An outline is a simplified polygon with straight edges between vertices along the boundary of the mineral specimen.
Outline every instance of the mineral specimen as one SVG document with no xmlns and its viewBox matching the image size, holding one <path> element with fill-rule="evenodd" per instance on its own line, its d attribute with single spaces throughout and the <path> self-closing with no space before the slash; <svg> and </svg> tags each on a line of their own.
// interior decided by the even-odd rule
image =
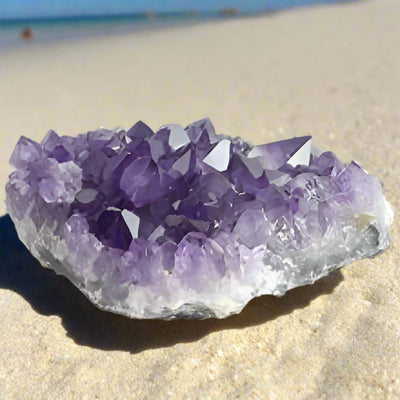
<svg viewBox="0 0 400 400">
<path fill-rule="evenodd" d="M 76 137 L 60 136 L 50 130 L 40 144 L 22 136 L 10 159 L 15 169 L 7 185 L 7 206 L 21 240 L 42 264 L 67 277 L 98 307 L 134 318 L 222 318 L 240 311 L 251 298 L 265 294 L 281 296 L 289 289 L 311 283 L 335 269 L 357 259 L 370 257 L 387 248 L 390 242 L 389 226 L 392 219 L 392 212 L 382 193 L 380 183 L 353 161 L 345 167 L 331 152 L 322 152 L 313 146 L 310 135 L 255 147 L 240 139 L 216 134 L 210 120 L 204 119 L 184 128 L 175 124 L 163 126 L 155 133 L 144 123 L 138 122 L 130 130 L 101 128 Z"/>
</svg>

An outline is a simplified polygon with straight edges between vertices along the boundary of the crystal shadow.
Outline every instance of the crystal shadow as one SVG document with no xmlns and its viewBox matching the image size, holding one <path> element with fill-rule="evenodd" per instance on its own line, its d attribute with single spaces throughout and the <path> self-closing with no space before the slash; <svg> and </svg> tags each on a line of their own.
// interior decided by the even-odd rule
<svg viewBox="0 0 400 400">
<path fill-rule="evenodd" d="M 263 296 L 253 299 L 241 313 L 222 320 L 215 319 L 199 320 L 175 320 L 171 321 L 155 320 L 132 320 L 126 317 L 103 311 L 97 308 L 75 287 L 64 277 L 42 267 L 19 240 L 11 219 L 7 215 L 0 218 L 0 288 L 14 291 L 27 300 L 35 311 L 42 315 L 59 315 L 68 336 L 78 344 L 104 350 L 121 350 L 136 353 L 153 348 L 167 347 L 179 343 L 195 341 L 210 333 L 224 329 L 237 329 L 266 323 L 299 308 L 304 308 L 318 296 L 331 293 L 343 280 L 343 274 L 337 269 L 314 284 L 290 290 L 284 297 Z"/>
</svg>

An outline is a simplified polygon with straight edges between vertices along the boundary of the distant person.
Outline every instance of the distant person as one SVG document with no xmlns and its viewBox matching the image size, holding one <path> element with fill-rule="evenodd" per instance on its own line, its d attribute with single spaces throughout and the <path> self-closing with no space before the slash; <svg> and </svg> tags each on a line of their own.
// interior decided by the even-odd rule
<svg viewBox="0 0 400 400">
<path fill-rule="evenodd" d="M 32 28 L 28 27 L 27 27 L 23 29 L 20 34 L 20 38 L 24 40 L 32 40 L 35 36 L 35 34 Z"/>
<path fill-rule="evenodd" d="M 235 16 L 239 14 L 239 10 L 236 8 L 224 8 L 220 10 L 220 14 L 224 16 Z"/>
</svg>

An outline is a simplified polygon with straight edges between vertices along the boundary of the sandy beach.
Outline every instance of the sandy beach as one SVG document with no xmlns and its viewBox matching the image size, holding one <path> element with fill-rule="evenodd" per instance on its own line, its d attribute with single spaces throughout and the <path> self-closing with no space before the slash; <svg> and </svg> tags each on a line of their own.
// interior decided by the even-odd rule
<svg viewBox="0 0 400 400">
<path fill-rule="evenodd" d="M 185 125 L 208 115 L 219 133 L 238 135 L 257 144 L 311 133 L 318 148 L 335 152 L 342 161 L 355 160 L 384 183 L 384 192 L 396 215 L 400 210 L 400 43 L 400 0 L 372 0 L 352 3 L 296 9 L 265 16 L 159 30 L 47 43 L 32 42 L 2 51 L 0 61 L 0 188 L 5 186 L 10 169 L 7 161 L 20 135 L 40 140 L 49 129 L 72 135 L 100 126 L 128 128 L 141 119 L 153 128 L 173 122 Z M 266 295 L 251 302 L 240 315 L 223 320 L 187 321 L 136 321 L 97 310 L 67 280 L 41 268 L 18 241 L 8 216 L 0 217 L 0 399 L 265 399 L 400 399 L 400 281 L 399 222 L 397 216 L 392 226 L 393 245 L 378 257 L 353 263 L 310 286 L 296 289 L 279 299 Z M 6 214 L 3 188 L 0 193 L 0 216 Z"/>
</svg>

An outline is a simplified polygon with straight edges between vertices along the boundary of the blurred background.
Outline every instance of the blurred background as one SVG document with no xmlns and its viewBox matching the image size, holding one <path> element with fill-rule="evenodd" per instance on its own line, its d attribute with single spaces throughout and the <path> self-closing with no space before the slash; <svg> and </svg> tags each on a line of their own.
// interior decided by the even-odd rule
<svg viewBox="0 0 400 400">
<path fill-rule="evenodd" d="M 294 7 L 322 3 L 332 3 L 336 0 L 193 0 L 189 1 L 181 0 L 100 0 L 96 1 L 88 0 L 53 1 L 49 0 L 3 0 L 0 5 L 0 46 L 15 46 L 18 38 L 25 40 L 55 40 L 101 34 L 107 34 L 144 29 L 151 29 L 181 24 L 196 23 L 228 17 L 247 17 L 259 14 L 267 14 Z"/>
</svg>

